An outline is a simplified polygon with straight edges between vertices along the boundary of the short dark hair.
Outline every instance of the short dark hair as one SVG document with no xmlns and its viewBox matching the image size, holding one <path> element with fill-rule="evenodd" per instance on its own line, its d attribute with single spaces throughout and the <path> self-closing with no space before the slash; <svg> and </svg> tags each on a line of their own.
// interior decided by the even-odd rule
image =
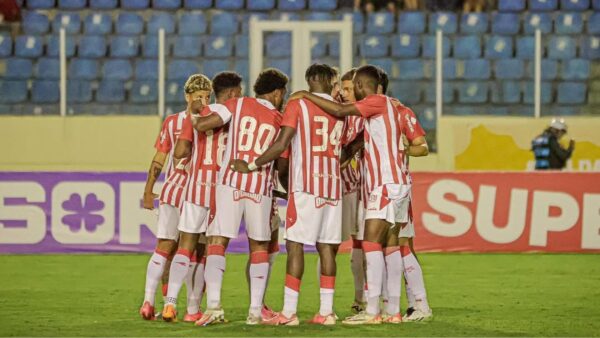
<svg viewBox="0 0 600 338">
<path fill-rule="evenodd" d="M 341 77 L 341 81 L 352 81 L 357 69 L 355 66 L 354 68 L 352 68 L 348 71 Z"/>
<path fill-rule="evenodd" d="M 373 65 L 366 65 L 359 67 L 356 71 L 355 76 L 363 76 L 369 79 L 371 83 L 370 83 L 375 89 L 379 83 L 380 85 L 380 73 L 379 68 Z"/>
<path fill-rule="evenodd" d="M 338 73 L 336 69 L 326 64 L 319 64 L 315 63 L 308 67 L 305 73 L 305 77 L 306 81 L 310 80 L 315 79 L 322 82 L 331 82 L 332 79 L 336 77 Z"/>
<path fill-rule="evenodd" d="M 379 83 L 382 87 L 382 91 L 384 95 L 386 95 L 389 84 L 389 78 L 387 74 L 382 68 L 378 67 L 377 68 L 379 69 L 380 81 Z"/>
<path fill-rule="evenodd" d="M 230 71 L 224 71 L 215 75 L 212 81 L 213 87 L 214 92 L 216 96 L 219 96 L 224 90 L 240 86 L 242 81 L 242 77 L 238 73 Z"/>
<path fill-rule="evenodd" d="M 274 90 L 281 89 L 285 88 L 289 80 L 287 76 L 282 72 L 275 68 L 267 68 L 262 71 L 259 75 L 254 84 L 253 89 L 256 95 L 262 95 L 273 92 Z"/>
</svg>

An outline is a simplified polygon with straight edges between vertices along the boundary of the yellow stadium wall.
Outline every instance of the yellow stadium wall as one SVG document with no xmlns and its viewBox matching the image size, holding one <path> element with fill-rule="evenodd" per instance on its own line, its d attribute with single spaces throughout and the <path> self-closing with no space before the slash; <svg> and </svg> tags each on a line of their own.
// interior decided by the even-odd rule
<svg viewBox="0 0 600 338">
<path fill-rule="evenodd" d="M 161 121 L 157 116 L 120 116 L 38 117 L 0 117 L 0 141 L 2 145 L 0 171 L 143 171 L 147 169 L 154 151 L 153 146 Z M 533 154 L 529 151 L 531 139 L 545 128 L 549 120 L 511 117 L 445 117 L 439 120 L 438 153 L 424 158 L 411 159 L 411 168 L 415 171 L 526 170 L 529 162 L 533 160 Z M 600 171 L 600 118 L 569 117 L 567 121 L 569 128 L 569 136 L 576 139 L 576 149 L 572 159 L 572 171 L 581 169 Z"/>
</svg>

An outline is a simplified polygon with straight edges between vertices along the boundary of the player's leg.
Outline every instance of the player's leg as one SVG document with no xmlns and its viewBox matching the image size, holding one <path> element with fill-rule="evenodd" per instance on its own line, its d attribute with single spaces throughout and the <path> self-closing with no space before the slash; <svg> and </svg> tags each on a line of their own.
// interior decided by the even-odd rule
<svg viewBox="0 0 600 338">
<path fill-rule="evenodd" d="M 197 243 L 195 251 L 192 258 L 186 279 L 187 299 L 187 310 L 183 320 L 186 322 L 194 322 L 201 318 L 202 314 L 200 307 L 202 300 L 204 285 L 205 251 L 206 247 L 205 243 L 206 239 L 204 236 L 200 236 L 199 242 Z"/>
<path fill-rule="evenodd" d="M 268 246 L 269 262 L 269 268 L 267 278 L 267 284 L 266 288 L 268 288 L 271 276 L 273 266 L 277 256 L 280 250 L 279 245 L 279 228 L 281 221 L 278 215 L 276 217 L 272 217 L 271 228 L 272 232 L 271 235 L 271 239 Z M 270 307 L 266 305 L 264 297 L 263 298 L 263 303 L 262 314 L 263 318 L 271 318 L 277 315 Z M 266 297 L 266 291 L 265 294 Z"/>
<path fill-rule="evenodd" d="M 248 272 L 250 291 L 250 306 L 246 324 L 251 325 L 259 324 L 263 321 L 273 320 L 273 316 L 266 318 L 263 317 L 263 303 L 268 281 L 269 269 L 269 252 L 268 254 L 269 241 L 259 241 L 249 238 L 250 255 Z"/>
<path fill-rule="evenodd" d="M 398 242 L 398 236 L 399 230 L 402 225 L 398 223 L 388 231 L 387 240 L 384 248 L 386 268 L 386 280 L 383 287 L 386 291 L 386 310 L 385 308 L 386 318 L 383 320 L 388 323 L 400 323 L 402 319 L 400 311 L 400 304 L 402 280 L 403 269 L 402 264 L 402 260 L 399 249 Z"/>
<path fill-rule="evenodd" d="M 422 269 L 415 255 L 410 249 L 410 244 L 409 237 L 400 237 L 399 240 L 404 269 L 404 273 L 407 284 L 414 296 L 414 311 L 405 317 L 405 321 L 422 321 L 432 318 L 432 311 L 428 304 Z"/>
<path fill-rule="evenodd" d="M 354 283 L 354 300 L 351 309 L 354 313 L 358 313 L 364 310 L 364 305 L 366 301 L 364 297 L 365 276 L 364 263 L 364 255 L 362 249 L 362 240 L 357 239 L 358 215 L 358 195 L 356 191 L 343 196 L 342 207 L 342 239 L 345 240 L 350 238 L 352 240 L 351 259 L 351 267 Z"/>
<path fill-rule="evenodd" d="M 407 279 L 406 272 L 404 272 L 405 287 L 407 299 L 408 306 L 406 312 L 406 316 L 410 316 L 414 310 L 416 301 L 416 299 L 414 295 L 414 292 L 409 284 L 408 285 Z M 418 257 L 417 257 L 413 246 L 413 242 L 414 242 L 413 238 L 409 238 L 408 240 L 411 253 L 414 255 L 418 262 Z"/>
<path fill-rule="evenodd" d="M 296 314 L 300 287 L 304 269 L 304 253 L 303 244 L 289 239 L 286 242 L 286 248 L 287 254 L 285 283 L 284 294 L 284 305 L 282 310 L 280 316 L 285 321 L 280 324 L 289 325 L 298 325 L 299 321 Z"/>
</svg>

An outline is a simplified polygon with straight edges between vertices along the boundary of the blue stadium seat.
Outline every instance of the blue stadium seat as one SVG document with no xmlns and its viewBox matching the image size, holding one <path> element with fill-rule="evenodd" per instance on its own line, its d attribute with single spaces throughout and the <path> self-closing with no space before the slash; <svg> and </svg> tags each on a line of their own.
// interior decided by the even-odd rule
<svg viewBox="0 0 600 338">
<path fill-rule="evenodd" d="M 142 50 L 142 56 L 150 58 L 158 58 L 158 37 L 151 35 L 147 35 L 143 37 Z M 165 43 L 168 45 L 165 48 L 166 55 L 170 55 L 170 49 L 168 43 L 170 39 L 166 39 Z"/>
<path fill-rule="evenodd" d="M 242 76 L 244 82 L 248 82 L 249 74 L 249 67 L 248 60 L 246 59 L 237 59 L 235 60 L 234 71 L 236 72 Z"/>
<path fill-rule="evenodd" d="M 150 7 L 150 0 L 120 0 L 121 6 L 122 8 L 127 9 L 146 9 Z"/>
<path fill-rule="evenodd" d="M 326 12 L 309 12 L 305 15 L 304 20 L 313 21 L 325 21 L 334 20 L 333 15 L 332 13 Z"/>
<path fill-rule="evenodd" d="M 552 83 L 548 82 L 541 82 L 541 94 L 540 99 L 542 104 L 547 104 L 552 102 Z M 524 85 L 524 93 L 523 102 L 527 104 L 533 104 L 534 100 L 535 86 L 533 82 L 526 82 Z"/>
<path fill-rule="evenodd" d="M 269 57 L 289 57 L 291 54 L 291 34 L 286 32 L 278 32 L 276 33 L 272 33 L 266 36 L 265 42 L 266 50 L 266 55 Z"/>
<path fill-rule="evenodd" d="M 453 106 L 446 108 L 443 115 L 467 116 L 481 114 L 481 112 L 478 107 L 477 107 L 470 105 L 465 106 L 461 105 L 453 105 Z"/>
<path fill-rule="evenodd" d="M 443 74 L 444 80 L 451 80 L 456 78 L 457 76 L 457 61 L 454 59 L 444 59 L 442 68 L 443 70 Z"/>
<path fill-rule="evenodd" d="M 547 13 L 529 13 L 525 16 L 523 26 L 524 24 L 524 34 L 535 34 L 536 29 L 540 29 L 542 34 L 548 34 L 552 32 L 552 17 Z"/>
<path fill-rule="evenodd" d="M 137 104 L 125 104 L 121 105 L 120 113 L 128 115 L 157 115 L 157 108 L 155 103 L 147 103 L 143 104 L 139 103 Z"/>
<path fill-rule="evenodd" d="M 464 60 L 464 72 L 463 77 L 470 80 L 473 79 L 488 79 L 490 76 L 490 64 L 489 60 L 483 59 L 474 59 L 470 60 Z"/>
<path fill-rule="evenodd" d="M 9 58 L 5 60 L 5 65 L 3 77 L 10 79 L 27 79 L 31 77 L 33 72 L 33 64 L 32 60 L 28 59 L 18 58 Z"/>
<path fill-rule="evenodd" d="M 326 34 L 322 33 L 313 33 L 311 36 L 311 56 L 314 57 L 322 57 L 326 55 L 327 49 L 328 36 Z"/>
<path fill-rule="evenodd" d="M 156 102 L 158 97 L 158 93 L 157 86 L 156 82 L 152 81 L 135 81 L 132 86 L 130 93 L 130 101 L 134 103 L 147 103 Z"/>
<path fill-rule="evenodd" d="M 87 4 L 87 0 L 58 0 L 58 7 L 62 9 L 81 9 L 85 8 Z"/>
<path fill-rule="evenodd" d="M 235 15 L 231 13 L 227 12 L 218 11 L 213 14 L 211 18 L 210 25 L 210 34 L 231 35 L 237 33 L 238 29 L 238 21 Z"/>
<path fill-rule="evenodd" d="M 429 15 L 429 21 L 429 25 L 428 23 L 430 33 L 436 33 L 437 29 L 441 29 L 443 33 L 455 33 L 457 30 L 457 18 L 455 13 L 449 12 L 437 12 Z"/>
<path fill-rule="evenodd" d="M 166 12 L 155 12 L 150 18 L 147 25 L 147 34 L 157 34 L 160 28 L 162 28 L 165 30 L 165 34 L 173 34 L 175 31 L 175 18 L 170 14 Z"/>
<path fill-rule="evenodd" d="M 507 106 L 491 106 L 487 108 L 487 113 L 488 111 L 489 115 L 498 116 L 505 116 L 509 115 L 509 107 Z"/>
<path fill-rule="evenodd" d="M 88 81 L 75 80 L 71 80 L 67 82 L 67 102 L 72 103 L 86 103 L 91 102 L 92 98 L 92 92 L 91 83 Z"/>
<path fill-rule="evenodd" d="M 390 42 L 388 36 L 376 35 L 366 36 L 361 42 L 360 47 L 360 55 L 366 57 L 383 57 L 388 55 Z"/>
<path fill-rule="evenodd" d="M 397 33 L 416 34 L 421 34 L 425 32 L 426 28 L 426 16 L 424 12 L 408 11 L 403 11 L 398 14 Z"/>
<path fill-rule="evenodd" d="M 423 91 L 422 86 L 417 83 L 413 81 L 392 81 L 389 86 L 390 88 L 388 94 L 406 104 L 411 105 L 415 104 L 420 103 Z"/>
<path fill-rule="evenodd" d="M 533 59 L 535 56 L 535 38 L 531 36 L 521 36 L 517 37 L 516 46 L 516 54 L 517 58 L 524 59 Z M 543 54 L 543 48 L 542 50 L 542 56 Z"/>
<path fill-rule="evenodd" d="M 158 78 L 158 64 L 157 60 L 149 59 L 137 59 L 135 65 L 135 79 L 142 80 L 154 80 Z"/>
<path fill-rule="evenodd" d="M 125 101 L 125 89 L 124 82 L 117 80 L 104 80 L 100 82 L 100 83 L 96 92 L 96 101 L 102 103 L 119 103 Z"/>
<path fill-rule="evenodd" d="M 520 29 L 520 18 L 519 14 L 515 13 L 497 13 L 493 15 L 492 26 L 492 33 L 499 34 L 506 34 L 513 35 L 519 33 Z"/>
<path fill-rule="evenodd" d="M 103 79 L 110 80 L 120 80 L 124 81 L 128 80 L 132 78 L 133 72 L 132 66 L 130 61 L 125 59 L 109 59 L 104 62 L 102 69 L 102 75 Z"/>
<path fill-rule="evenodd" d="M 589 9 L 590 7 L 590 1 L 588 0 L 561 0 L 561 10 L 564 11 L 584 11 Z"/>
<path fill-rule="evenodd" d="M 590 34 L 600 35 L 600 12 L 593 12 L 589 17 L 587 21 L 587 32 Z"/>
<path fill-rule="evenodd" d="M 86 58 L 100 58 L 106 56 L 106 50 L 107 46 L 105 37 L 96 35 L 92 35 L 88 36 L 83 36 L 80 40 L 78 50 L 78 56 Z"/>
<path fill-rule="evenodd" d="M 286 59 L 266 59 L 265 62 L 265 67 L 271 67 L 276 68 L 288 75 L 288 76 L 291 75 L 291 62 L 289 58 L 284 58 Z"/>
<path fill-rule="evenodd" d="M 50 9 L 55 7 L 55 0 L 28 0 L 27 3 L 27 7 L 31 9 Z"/>
<path fill-rule="evenodd" d="M 28 88 L 27 81 L 17 80 L 6 80 L 0 78 L 0 91 L 4 95 L 0 95 L 0 103 L 17 103 L 22 102 L 26 100 L 28 95 Z"/>
<path fill-rule="evenodd" d="M 435 58 L 436 54 L 436 35 L 423 36 L 423 41 L 422 56 L 426 58 Z M 447 36 L 443 36 L 442 41 L 442 53 L 444 57 L 450 55 L 450 50 L 451 44 L 450 40 Z"/>
<path fill-rule="evenodd" d="M 202 52 L 202 40 L 200 36 L 187 36 L 184 35 L 180 36 L 176 36 L 175 41 L 173 47 L 173 56 L 181 58 L 190 58 L 199 57 Z"/>
<path fill-rule="evenodd" d="M 286 11 L 291 10 L 301 10 L 306 8 L 306 0 L 279 0 L 278 3 L 278 9 Z"/>
<path fill-rule="evenodd" d="M 250 13 L 252 12 L 248 12 L 246 13 L 242 13 L 241 17 L 242 33 L 247 36 L 247 34 L 249 31 L 249 23 L 251 19 L 255 18 L 258 20 L 266 20 L 270 19 L 268 13 L 262 12 L 258 12 Z"/>
<path fill-rule="evenodd" d="M 369 13 L 367 16 L 367 25 L 366 32 L 373 34 L 388 34 L 394 32 L 394 17 L 392 13 L 388 12 L 377 12 L 375 13 Z"/>
<path fill-rule="evenodd" d="M 167 67 L 167 80 L 180 80 L 185 81 L 190 75 L 195 74 L 201 72 L 196 62 L 191 61 L 187 60 L 182 60 L 176 59 L 171 61 L 170 61 Z"/>
<path fill-rule="evenodd" d="M 60 62 L 55 58 L 39 58 L 37 63 L 35 66 L 35 77 L 39 79 L 46 80 L 58 80 L 60 77 Z"/>
<path fill-rule="evenodd" d="M 590 76 L 590 61 L 585 59 L 569 59 L 562 62 L 561 72 L 560 77 L 566 80 L 587 80 Z"/>
<path fill-rule="evenodd" d="M 52 25 L 53 32 L 58 33 L 60 30 L 60 28 L 64 28 L 67 34 L 78 34 L 81 29 L 81 18 L 77 12 L 63 12 L 56 15 L 53 20 Z"/>
<path fill-rule="evenodd" d="M 89 4 L 90 8 L 95 9 L 112 9 L 117 7 L 117 0 L 89 0 Z"/>
<path fill-rule="evenodd" d="M 215 8 L 223 10 L 238 10 L 243 8 L 244 6 L 244 0 L 215 0 Z"/>
<path fill-rule="evenodd" d="M 592 0 L 592 8 L 596 11 L 600 10 L 600 0 Z"/>
<path fill-rule="evenodd" d="M 600 59 L 600 37 L 594 36 L 587 36 L 582 43 L 581 52 L 582 57 L 589 59 Z"/>
<path fill-rule="evenodd" d="M 425 69 L 423 61 L 420 59 L 410 59 L 402 60 L 402 59 L 397 61 L 398 68 L 399 72 L 399 78 L 404 79 L 421 79 L 425 77 Z"/>
<path fill-rule="evenodd" d="M 274 12 L 271 16 L 271 20 L 288 21 L 297 21 L 302 19 L 300 12 Z"/>
<path fill-rule="evenodd" d="M 142 33 L 144 28 L 144 22 L 143 18 L 139 15 L 134 13 L 128 12 L 121 12 L 117 18 L 116 25 L 115 29 L 117 34 L 132 35 L 137 35 Z"/>
<path fill-rule="evenodd" d="M 254 0 L 252 1 L 248 1 L 247 5 L 247 9 L 250 10 L 270 10 L 274 9 L 275 5 L 275 0 Z"/>
<path fill-rule="evenodd" d="M 522 99 L 522 87 L 521 82 L 511 81 L 503 81 L 501 86 L 500 95 L 500 100 L 494 100 L 494 96 L 498 96 L 498 93 L 492 90 L 492 102 L 499 103 L 520 103 Z"/>
<path fill-rule="evenodd" d="M 488 96 L 488 83 L 484 82 L 466 82 L 460 84 L 458 90 L 459 94 L 458 96 L 459 102 L 464 103 L 483 103 L 487 102 Z"/>
<path fill-rule="evenodd" d="M 55 57 L 59 57 L 59 39 L 58 35 L 49 36 L 47 41 L 46 56 Z M 71 57 L 75 55 L 75 41 L 73 37 L 67 36 L 66 39 L 66 46 L 65 51 L 67 57 Z"/>
<path fill-rule="evenodd" d="M 84 33 L 90 35 L 103 35 L 111 33 L 112 29 L 112 19 L 110 15 L 105 13 L 92 13 L 87 16 L 84 22 Z"/>
<path fill-rule="evenodd" d="M 116 36 L 112 38 L 110 46 L 110 57 L 134 57 L 138 55 L 139 45 L 139 41 L 137 37 L 129 36 Z"/>
<path fill-rule="evenodd" d="M 580 104 L 585 103 L 587 94 L 587 88 L 586 83 L 582 82 L 560 82 L 557 87 L 557 103 L 574 104 Z"/>
<path fill-rule="evenodd" d="M 555 60 L 546 59 L 542 59 L 541 66 L 541 76 L 542 80 L 553 80 L 557 78 L 558 70 L 558 62 Z M 528 62 L 526 69 L 526 74 L 527 78 L 534 78 L 534 62 Z"/>
<path fill-rule="evenodd" d="M 204 74 L 210 78 L 212 78 L 218 73 L 223 71 L 227 71 L 231 69 L 230 63 L 228 59 L 204 59 L 202 65 Z"/>
<path fill-rule="evenodd" d="M 38 35 L 42 34 L 46 34 L 49 30 L 50 25 L 48 17 L 44 14 L 39 12 L 33 11 L 28 11 L 23 14 L 22 25 L 23 32 L 26 34 Z"/>
<path fill-rule="evenodd" d="M 444 104 L 454 102 L 454 92 L 452 83 L 448 82 L 444 82 L 442 89 L 442 99 Z M 436 103 L 436 86 L 433 84 L 427 84 L 425 91 L 425 97 L 424 101 L 427 103 Z"/>
<path fill-rule="evenodd" d="M 566 36 L 551 36 L 548 45 L 548 58 L 553 59 L 568 59 L 576 57 L 576 44 L 574 39 L 570 37 Z"/>
<path fill-rule="evenodd" d="M 212 7 L 212 0 L 184 0 L 184 7 L 187 9 L 208 9 Z"/>
<path fill-rule="evenodd" d="M 152 5 L 153 8 L 158 9 L 168 9 L 172 10 L 179 9 L 181 6 L 181 0 L 153 0 Z"/>
<path fill-rule="evenodd" d="M 519 79 L 523 77 L 524 73 L 524 62 L 519 59 L 502 59 L 494 61 L 494 74 L 497 79 Z"/>
<path fill-rule="evenodd" d="M 249 52 L 249 39 L 247 35 L 237 35 L 235 41 L 235 56 L 238 57 L 247 57 Z"/>
<path fill-rule="evenodd" d="M 337 0 L 309 0 L 309 8 L 310 10 L 323 11 L 331 11 L 336 9 L 338 4 L 337 5 Z"/>
<path fill-rule="evenodd" d="M 376 58 L 374 59 L 370 59 L 369 62 L 371 64 L 379 67 L 385 71 L 387 73 L 390 78 L 396 78 L 397 76 L 397 71 L 394 71 L 394 64 L 395 62 L 390 58 Z"/>
<path fill-rule="evenodd" d="M 170 81 L 165 84 L 165 101 L 168 103 L 179 103 L 181 104 L 184 97 L 183 85 L 184 84 L 177 81 Z"/>
<path fill-rule="evenodd" d="M 485 52 L 485 57 L 491 59 L 510 58 L 513 54 L 513 41 L 512 37 L 504 36 L 492 36 L 486 41 Z"/>
<path fill-rule="evenodd" d="M 392 37 L 392 56 L 396 57 L 405 58 L 417 58 L 420 54 L 420 41 L 419 36 L 415 35 L 399 34 Z"/>
<path fill-rule="evenodd" d="M 466 36 L 456 36 L 454 43 L 454 57 L 461 59 L 469 59 L 480 58 L 482 53 L 481 40 L 479 36 L 475 35 L 468 35 Z"/>
<path fill-rule="evenodd" d="M 461 15 L 460 32 L 466 34 L 482 34 L 487 32 L 489 23 L 488 22 L 488 17 L 487 13 L 464 13 Z"/>
<path fill-rule="evenodd" d="M 219 36 L 211 35 L 206 38 L 204 46 L 204 53 L 206 57 L 212 57 L 216 58 L 225 57 L 229 57 L 233 55 L 233 48 L 232 39 L 227 36 Z"/>
<path fill-rule="evenodd" d="M 207 29 L 207 22 L 205 17 L 202 12 L 193 12 L 189 13 L 183 13 L 178 21 L 178 35 L 191 35 L 202 34 L 206 33 Z"/>
<path fill-rule="evenodd" d="M 31 91 L 31 99 L 33 103 L 55 103 L 59 101 L 60 96 L 58 82 L 56 81 L 41 80 L 33 81 Z"/>
<path fill-rule="evenodd" d="M 557 17 L 555 23 L 555 34 L 580 34 L 583 30 L 583 19 L 581 14 L 576 12 L 572 13 L 567 13 L 561 12 Z"/>
<path fill-rule="evenodd" d="M 514 12 L 520 12 L 525 10 L 525 0 L 499 0 L 498 3 L 498 9 L 499 11 Z"/>
<path fill-rule="evenodd" d="M 42 55 L 43 51 L 43 44 L 42 37 L 40 36 L 27 35 L 17 36 L 15 43 L 15 56 L 19 57 L 36 58 Z"/>
<path fill-rule="evenodd" d="M 7 57 L 11 55 L 13 50 L 13 46 L 12 39 L 9 34 L 0 33 L 0 57 Z"/>
<path fill-rule="evenodd" d="M 528 0 L 528 9 L 531 11 L 553 11 L 557 9 L 558 5 L 558 0 Z"/>
<path fill-rule="evenodd" d="M 340 20 L 344 20 L 348 17 L 352 19 L 353 25 L 353 31 L 355 34 L 359 34 L 364 32 L 364 27 L 365 25 L 363 13 L 359 11 L 353 11 L 355 12 L 346 13 L 342 13 L 340 17 Z"/>
<path fill-rule="evenodd" d="M 84 59 L 76 58 L 71 60 L 68 68 L 68 72 L 69 78 L 76 79 L 89 80 L 93 80 L 97 78 L 99 68 L 98 61 L 90 59 Z"/>
</svg>

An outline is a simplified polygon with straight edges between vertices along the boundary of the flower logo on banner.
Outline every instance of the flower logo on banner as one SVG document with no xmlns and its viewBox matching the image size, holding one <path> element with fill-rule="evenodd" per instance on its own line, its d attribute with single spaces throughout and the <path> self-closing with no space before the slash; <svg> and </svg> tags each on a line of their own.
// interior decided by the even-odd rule
<svg viewBox="0 0 600 338">
<path fill-rule="evenodd" d="M 63 210 L 71 212 L 62 218 L 62 222 L 66 225 L 68 225 L 71 231 L 76 232 L 81 231 L 84 227 L 87 232 L 94 232 L 98 226 L 104 222 L 104 217 L 95 213 L 104 209 L 105 204 L 97 198 L 96 194 L 90 193 L 85 196 L 85 201 L 82 200 L 82 196 L 79 194 L 71 194 L 70 198 L 62 203 Z"/>
</svg>

